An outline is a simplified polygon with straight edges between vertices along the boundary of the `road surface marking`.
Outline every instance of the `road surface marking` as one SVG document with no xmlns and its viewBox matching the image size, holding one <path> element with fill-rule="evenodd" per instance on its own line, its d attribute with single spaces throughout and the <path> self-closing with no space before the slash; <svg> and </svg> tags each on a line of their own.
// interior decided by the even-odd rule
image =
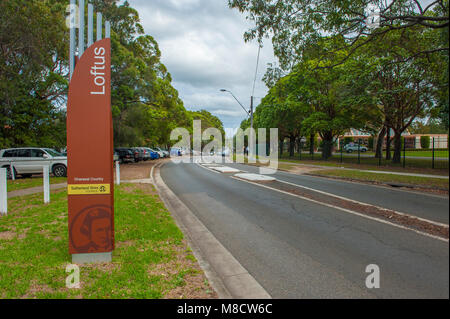
<svg viewBox="0 0 450 319">
<path fill-rule="evenodd" d="M 420 231 L 400 225 L 384 220 L 374 217 L 366 215 L 347 209 L 343 208 L 333 205 L 324 203 L 305 197 L 299 195 L 284 191 L 273 188 L 268 186 L 253 182 L 241 179 L 231 176 L 233 179 L 258 186 L 289 195 L 305 200 L 321 205 L 329 207 L 335 209 L 358 216 L 396 227 L 401 229 L 408 230 L 412 231 L 418 234 L 445 242 L 449 243 L 449 240 L 438 236 L 433 235 Z"/>
<path fill-rule="evenodd" d="M 374 207 L 380 210 L 386 211 L 393 212 L 399 215 L 411 218 L 414 218 L 418 220 L 439 226 L 447 228 L 449 228 L 449 225 L 447 224 L 442 223 L 422 218 L 410 214 L 404 213 L 391 209 L 386 209 L 386 208 L 370 204 L 361 202 L 344 197 L 326 192 L 318 190 L 304 186 L 293 183 L 288 182 L 277 179 L 277 181 L 283 183 L 297 187 L 305 189 L 312 191 L 332 197 L 333 197 L 355 203 L 361 205 Z"/>
</svg>

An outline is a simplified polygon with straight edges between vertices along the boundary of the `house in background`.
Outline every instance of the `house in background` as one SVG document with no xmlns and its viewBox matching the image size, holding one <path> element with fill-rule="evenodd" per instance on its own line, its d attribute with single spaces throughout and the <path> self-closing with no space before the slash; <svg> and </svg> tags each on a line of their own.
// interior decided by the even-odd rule
<svg viewBox="0 0 450 319">
<path fill-rule="evenodd" d="M 401 134 L 405 140 L 405 147 L 408 149 L 421 149 L 421 145 L 420 140 L 422 136 L 430 136 L 430 149 L 433 145 L 433 137 L 434 139 L 434 147 L 437 149 L 443 149 L 448 148 L 448 138 L 447 134 L 412 134 L 407 130 Z M 374 140 L 373 145 L 375 146 L 377 142 L 377 137 L 365 132 L 356 129 L 352 129 L 342 136 L 338 138 L 337 143 L 337 148 L 338 150 L 341 144 L 340 141 L 346 138 L 351 137 L 355 143 L 356 142 L 361 141 L 361 144 L 368 146 L 369 144 L 369 138 L 373 136 Z M 390 134 L 391 142 L 391 147 L 393 147 L 393 142 L 394 132 L 391 128 Z M 387 137 L 385 135 L 383 146 L 384 149 L 386 146 L 386 141 Z"/>
</svg>

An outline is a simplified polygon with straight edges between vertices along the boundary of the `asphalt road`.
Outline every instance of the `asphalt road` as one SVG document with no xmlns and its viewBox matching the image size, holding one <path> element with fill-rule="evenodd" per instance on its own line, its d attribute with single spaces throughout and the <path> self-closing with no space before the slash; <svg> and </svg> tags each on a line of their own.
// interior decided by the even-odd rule
<svg viewBox="0 0 450 319">
<path fill-rule="evenodd" d="M 172 190 L 193 212 L 216 237 L 274 298 L 449 298 L 449 247 L 448 243 L 409 231 L 354 215 L 230 178 L 226 175 L 212 172 L 195 164 L 175 164 L 170 162 L 161 168 L 161 177 Z M 368 264 L 376 264 L 380 267 L 381 279 L 379 289 L 369 289 L 364 285 L 368 275 L 365 271 Z M 368 186 L 369 189 L 358 187 L 358 193 L 381 192 L 381 188 Z M 322 187 L 333 188 L 332 184 L 324 185 L 308 177 L 308 184 L 316 183 Z M 352 188 L 351 183 L 339 182 L 339 188 Z"/>
<path fill-rule="evenodd" d="M 423 218 L 447 224 L 449 224 L 449 197 L 433 195 L 409 191 L 399 190 L 392 187 L 374 186 L 361 183 L 344 182 L 339 180 L 303 175 L 299 175 L 278 171 L 274 176 L 278 179 L 284 181 L 304 186 L 337 195 L 369 204 L 375 205 L 405 213 L 411 214 Z M 259 173 L 259 167 L 240 164 L 223 164 L 228 166 L 233 167 L 253 173 Z"/>
</svg>

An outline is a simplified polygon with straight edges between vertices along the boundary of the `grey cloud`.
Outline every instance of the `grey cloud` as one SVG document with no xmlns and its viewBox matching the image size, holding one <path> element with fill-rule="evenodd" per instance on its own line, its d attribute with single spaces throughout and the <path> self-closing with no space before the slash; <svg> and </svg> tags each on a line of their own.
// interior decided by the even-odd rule
<svg viewBox="0 0 450 319">
<path fill-rule="evenodd" d="M 146 32 L 155 37 L 159 44 L 162 52 L 162 60 L 172 75 L 174 87 L 178 90 L 186 108 L 191 110 L 206 109 L 221 119 L 226 127 L 236 127 L 245 118 L 245 114 L 239 105 L 229 94 L 221 93 L 218 89 L 225 88 L 231 90 L 248 109 L 256 63 L 257 49 L 257 43 L 244 43 L 243 34 L 250 26 L 243 15 L 236 11 L 228 8 L 226 0 L 129 0 L 131 6 L 137 9 Z M 266 64 L 274 61 L 271 44 L 267 42 L 261 52 L 260 65 L 255 93 L 256 96 L 264 96 L 267 90 L 264 84 L 260 81 L 265 71 Z"/>
</svg>

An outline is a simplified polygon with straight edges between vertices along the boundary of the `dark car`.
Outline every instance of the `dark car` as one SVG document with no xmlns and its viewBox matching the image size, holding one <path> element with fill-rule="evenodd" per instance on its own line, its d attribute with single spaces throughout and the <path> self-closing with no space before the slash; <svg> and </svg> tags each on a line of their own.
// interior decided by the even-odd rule
<svg viewBox="0 0 450 319">
<path fill-rule="evenodd" d="M 129 148 L 116 148 L 115 151 L 118 154 L 119 158 L 119 162 L 121 163 L 134 162 L 135 160 L 134 152 Z"/>
</svg>

